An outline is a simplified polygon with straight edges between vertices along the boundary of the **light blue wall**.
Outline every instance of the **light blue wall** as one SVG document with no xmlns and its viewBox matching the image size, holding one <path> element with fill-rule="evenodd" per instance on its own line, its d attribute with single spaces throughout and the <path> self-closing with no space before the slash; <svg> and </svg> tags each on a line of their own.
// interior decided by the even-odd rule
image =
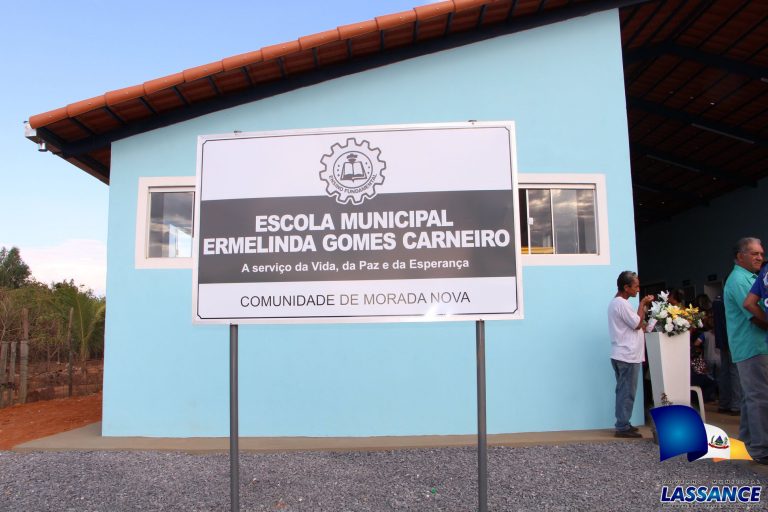
<svg viewBox="0 0 768 512">
<path fill-rule="evenodd" d="M 228 432 L 228 327 L 191 325 L 191 270 L 134 270 L 134 234 L 138 176 L 194 175 L 196 138 L 200 134 L 359 125 L 510 119 L 516 121 L 519 170 L 526 173 L 605 173 L 607 181 L 611 266 L 524 267 L 525 321 L 487 323 L 488 429 L 490 433 L 605 428 L 612 427 L 614 381 L 610 364 L 605 312 L 620 270 L 636 267 L 628 144 L 618 12 L 611 11 L 448 50 L 340 78 L 126 139 L 113 144 L 110 195 L 107 339 L 105 369 L 103 433 L 107 435 L 178 436 L 226 436 Z M 348 436 L 466 434 L 476 432 L 474 323 L 248 326 L 240 328 L 240 433 L 244 436 Z M 633 423 L 642 423 L 641 403 L 637 400 Z"/>
</svg>

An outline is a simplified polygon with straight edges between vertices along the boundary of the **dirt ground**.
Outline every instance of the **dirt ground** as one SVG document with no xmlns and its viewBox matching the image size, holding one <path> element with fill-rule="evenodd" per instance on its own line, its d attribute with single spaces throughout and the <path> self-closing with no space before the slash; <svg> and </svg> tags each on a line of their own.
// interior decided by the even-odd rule
<svg viewBox="0 0 768 512">
<path fill-rule="evenodd" d="M 25 442 L 81 427 L 101 420 L 102 393 L 97 394 L 29 403 L 0 409 L 0 450 L 8 450 L 17 445 Z"/>
</svg>

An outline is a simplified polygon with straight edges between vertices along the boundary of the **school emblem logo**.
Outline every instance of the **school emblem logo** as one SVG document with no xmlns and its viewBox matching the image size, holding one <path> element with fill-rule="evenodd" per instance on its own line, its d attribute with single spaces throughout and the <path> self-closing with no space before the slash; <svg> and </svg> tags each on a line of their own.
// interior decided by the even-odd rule
<svg viewBox="0 0 768 512">
<path fill-rule="evenodd" d="M 727 435 L 715 435 L 710 436 L 710 439 L 707 445 L 711 448 L 718 449 L 727 449 L 730 447 L 729 443 L 729 439 Z"/>
<path fill-rule="evenodd" d="M 321 160 L 324 168 L 319 174 L 321 179 L 326 182 L 326 192 L 329 197 L 334 197 L 337 203 L 360 205 L 367 199 L 371 199 L 377 195 L 376 187 L 384 183 L 384 177 L 383 172 L 386 168 L 386 162 L 381 159 L 381 149 L 372 147 L 367 139 L 359 142 L 354 138 L 347 138 L 345 146 L 335 143 L 331 148 L 331 152 L 323 156 Z"/>
</svg>

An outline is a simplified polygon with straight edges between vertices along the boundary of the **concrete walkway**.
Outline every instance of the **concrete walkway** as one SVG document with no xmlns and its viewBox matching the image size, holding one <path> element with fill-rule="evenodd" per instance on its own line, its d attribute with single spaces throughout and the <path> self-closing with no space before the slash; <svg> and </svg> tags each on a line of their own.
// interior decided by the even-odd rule
<svg viewBox="0 0 768 512">
<path fill-rule="evenodd" d="M 229 437 L 167 438 L 143 437 L 102 437 L 100 422 L 80 428 L 21 444 L 12 449 L 16 452 L 64 451 L 148 451 L 198 453 L 229 452 Z M 451 436 L 336 437 L 240 437 L 239 448 L 242 453 L 261 453 L 303 451 L 376 451 L 421 448 L 466 447 L 477 446 L 477 435 L 457 435 Z M 618 441 L 633 442 L 637 440 L 615 438 L 612 429 L 503 434 L 488 435 L 488 446 L 520 447 L 580 443 L 598 443 Z M 729 436 L 738 437 L 739 416 L 719 414 L 715 405 L 707 405 L 706 410 L 706 423 L 721 427 Z M 768 466 L 748 463 L 755 472 L 768 477 Z M 640 431 L 644 439 L 653 439 L 651 429 L 647 426 L 641 426 Z"/>
<path fill-rule="evenodd" d="M 47 451 L 172 451 L 195 453 L 225 452 L 229 450 L 229 441 L 228 437 L 166 438 L 142 437 L 102 437 L 101 432 L 101 423 L 95 423 L 87 426 L 18 445 L 12 450 L 18 452 Z M 474 435 L 456 435 L 450 436 L 337 437 L 328 438 L 306 437 L 240 437 L 239 446 L 241 452 L 328 451 L 371 451 L 418 448 L 454 447 L 475 446 L 478 438 Z M 612 430 L 584 430 L 535 433 L 523 433 L 488 435 L 489 446 L 509 446 L 514 447 L 544 445 L 556 445 L 579 442 L 603 442 L 616 441 Z M 644 438 L 649 439 L 652 435 L 649 427 L 640 427 Z"/>
</svg>

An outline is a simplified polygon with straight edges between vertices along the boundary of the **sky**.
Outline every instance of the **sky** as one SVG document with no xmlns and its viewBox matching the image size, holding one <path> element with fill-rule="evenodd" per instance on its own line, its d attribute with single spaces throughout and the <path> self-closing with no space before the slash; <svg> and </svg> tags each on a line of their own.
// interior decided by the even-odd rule
<svg viewBox="0 0 768 512">
<path fill-rule="evenodd" d="M 24 122 L 31 116 L 114 90 L 127 87 L 203 64 L 344 25 L 426 4 L 430 0 L 295 0 L 291 2 L 230 0 L 171 2 L 167 1 L 41 0 L 34 2 L 4 2 L 0 26 L 0 57 L 4 67 L 0 84 L 0 217 L 0 247 L 18 247 L 34 278 L 44 283 L 71 279 L 100 295 L 105 295 L 108 186 L 50 153 L 38 153 L 36 145 L 24 137 Z"/>
</svg>

